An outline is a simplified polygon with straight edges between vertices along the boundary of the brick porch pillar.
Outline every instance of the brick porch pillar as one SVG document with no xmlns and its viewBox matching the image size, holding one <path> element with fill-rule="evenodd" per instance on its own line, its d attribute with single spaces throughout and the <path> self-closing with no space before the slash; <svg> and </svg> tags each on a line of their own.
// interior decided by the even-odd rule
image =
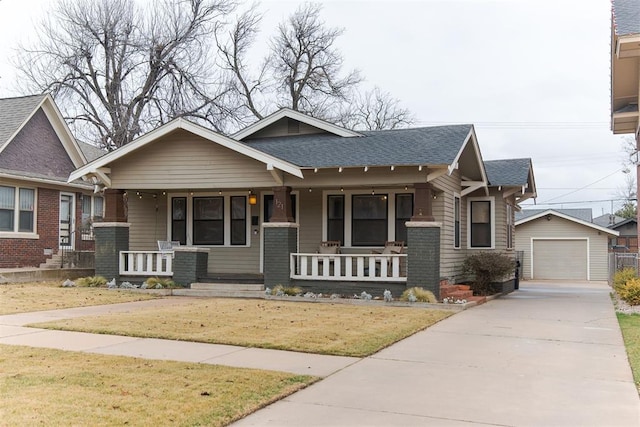
<svg viewBox="0 0 640 427">
<path fill-rule="evenodd" d="M 272 287 L 278 285 L 288 286 L 291 284 L 290 273 L 290 254 L 297 252 L 298 230 L 298 224 L 290 222 L 280 222 L 278 223 L 270 222 L 262 224 L 264 240 L 264 254 L 263 258 L 264 262 L 264 283 L 266 287 Z"/>
<path fill-rule="evenodd" d="M 440 236 L 442 224 L 438 222 L 430 221 L 412 221 L 406 222 L 407 230 L 407 288 L 416 286 L 421 287 L 432 292 L 439 301 L 440 298 Z"/>
<path fill-rule="evenodd" d="M 129 251 L 129 232 L 130 224 L 123 222 L 98 222 L 93 224 L 95 240 L 95 275 L 103 276 L 108 280 L 115 278 L 119 282 L 119 255 L 120 251 Z"/>
<path fill-rule="evenodd" d="M 179 246 L 172 249 L 174 250 L 173 268 L 173 281 L 177 284 L 190 287 L 191 284 L 197 282 L 199 278 L 206 277 L 208 268 L 209 248 L 204 248 Z"/>
</svg>

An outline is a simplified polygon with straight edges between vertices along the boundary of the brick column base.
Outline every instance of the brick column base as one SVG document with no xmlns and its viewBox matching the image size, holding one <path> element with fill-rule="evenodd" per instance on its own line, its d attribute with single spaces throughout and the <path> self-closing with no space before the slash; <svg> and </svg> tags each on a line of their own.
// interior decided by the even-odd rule
<svg viewBox="0 0 640 427">
<path fill-rule="evenodd" d="M 121 222 L 106 222 L 100 223 L 98 222 L 93 224 L 95 240 L 95 275 L 104 277 L 108 280 L 115 279 L 119 282 L 119 265 L 120 259 L 119 255 L 120 251 L 129 251 L 129 230 L 130 224 Z"/>
<path fill-rule="evenodd" d="M 272 287 L 278 285 L 288 286 L 291 284 L 290 273 L 290 254 L 297 252 L 298 224 L 285 222 L 279 223 L 263 223 L 264 249 L 263 257 L 264 265 L 264 283 L 265 287 Z"/>
<path fill-rule="evenodd" d="M 407 287 L 421 287 L 432 292 L 439 301 L 440 297 L 440 243 L 441 223 L 435 222 L 410 221 L 406 223 L 407 229 Z"/>
<path fill-rule="evenodd" d="M 209 249 L 205 248 L 189 247 L 178 246 L 173 248 L 174 252 L 173 267 L 173 281 L 177 284 L 190 287 L 191 284 L 197 282 L 199 278 L 206 277 L 208 270 Z"/>
</svg>

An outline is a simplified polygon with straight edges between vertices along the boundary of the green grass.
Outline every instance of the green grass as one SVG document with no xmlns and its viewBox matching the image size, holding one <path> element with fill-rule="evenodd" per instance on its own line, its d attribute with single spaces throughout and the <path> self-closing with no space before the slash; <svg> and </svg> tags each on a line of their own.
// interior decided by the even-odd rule
<svg viewBox="0 0 640 427">
<path fill-rule="evenodd" d="M 633 373 L 635 384 L 640 392 L 640 314 L 630 314 L 617 313 L 617 316 L 623 336 L 631 368 Z"/>
<path fill-rule="evenodd" d="M 451 315 L 451 311 L 403 307 L 373 306 L 359 306 L 342 304 L 218 298 L 197 300 L 185 304 L 104 315 L 61 320 L 30 325 L 35 327 L 152 338 L 158 338 L 233 345 L 334 355 L 363 357 L 374 353 Z"/>
<path fill-rule="evenodd" d="M 0 345 L 0 385 L 2 405 L 0 426 L 27 426 L 44 425 L 63 426 L 142 425 L 146 426 L 189 425 L 223 426 L 313 383 L 318 378 L 278 372 L 210 365 L 101 355 L 17 346 Z"/>
</svg>

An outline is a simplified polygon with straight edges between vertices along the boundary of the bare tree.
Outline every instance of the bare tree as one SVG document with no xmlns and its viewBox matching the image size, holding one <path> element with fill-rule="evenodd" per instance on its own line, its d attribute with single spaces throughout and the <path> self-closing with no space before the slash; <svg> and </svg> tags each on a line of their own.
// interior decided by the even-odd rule
<svg viewBox="0 0 640 427">
<path fill-rule="evenodd" d="M 218 39 L 218 45 L 226 69 L 231 73 L 234 83 L 233 89 L 238 101 L 252 118 L 261 118 L 270 113 L 270 109 L 286 107 L 328 120 L 336 120 L 340 105 L 351 100 L 352 92 L 362 80 L 357 71 L 342 73 L 343 57 L 334 44 L 344 30 L 339 28 L 329 28 L 320 18 L 321 4 L 305 3 L 279 25 L 275 36 L 270 40 L 269 53 L 252 75 L 247 53 L 256 39 L 261 17 L 255 6 L 241 15 L 227 35 L 227 41 Z"/>
<path fill-rule="evenodd" d="M 340 115 L 339 122 L 345 127 L 353 129 L 366 130 L 372 130 L 395 129 L 409 126 L 415 122 L 412 113 L 407 109 L 402 107 L 399 100 L 395 98 L 388 92 L 384 92 L 380 88 L 376 87 L 374 89 L 363 94 L 358 94 L 351 103 L 346 106 Z"/>
<path fill-rule="evenodd" d="M 269 62 L 273 75 L 281 90 L 278 97 L 279 105 L 320 117 L 326 116 L 330 105 L 336 101 L 346 101 L 349 97 L 349 91 L 362 80 L 357 71 L 351 71 L 341 77 L 343 57 L 334 45 L 338 37 L 343 34 L 344 28 L 328 28 L 320 18 L 321 5 L 314 3 L 304 3 L 287 20 L 279 25 L 277 34 L 273 39 L 271 45 L 272 53 Z"/>
<path fill-rule="evenodd" d="M 110 150 L 123 146 L 141 133 L 179 116 L 194 117 L 207 122 L 219 131 L 223 128 L 221 117 L 229 112 L 225 98 L 228 91 L 227 83 L 214 74 L 207 41 L 219 26 L 222 19 L 236 7 L 234 0 L 159 0 L 145 10 L 138 7 L 131 0 L 61 0 L 52 15 L 40 24 L 38 42 L 32 47 L 25 48 L 18 67 L 25 76 L 28 89 L 52 93 L 61 106 L 65 116 L 82 136 Z"/>
<path fill-rule="evenodd" d="M 267 109 L 265 103 L 259 98 L 269 89 L 267 81 L 267 67 L 268 63 L 265 59 L 260 67 L 257 77 L 252 76 L 250 68 L 246 58 L 250 49 L 255 41 L 258 34 L 262 16 L 257 9 L 256 3 L 250 9 L 239 15 L 235 23 L 225 35 L 227 39 L 216 35 L 217 46 L 223 61 L 222 67 L 232 74 L 232 92 L 236 97 L 236 104 L 245 110 L 240 116 L 240 120 L 248 115 L 252 118 L 262 119 Z"/>
</svg>

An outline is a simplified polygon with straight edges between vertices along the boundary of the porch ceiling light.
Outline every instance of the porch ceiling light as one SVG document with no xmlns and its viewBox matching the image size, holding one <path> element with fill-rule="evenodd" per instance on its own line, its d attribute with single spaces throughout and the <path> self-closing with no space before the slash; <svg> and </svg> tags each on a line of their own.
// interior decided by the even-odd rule
<svg viewBox="0 0 640 427">
<path fill-rule="evenodd" d="M 367 172 L 368 170 L 368 166 L 365 166 L 364 168 L 364 172 Z"/>
<path fill-rule="evenodd" d="M 249 199 L 249 204 L 252 205 L 252 206 L 257 204 L 257 196 L 256 194 L 250 193 L 248 197 Z"/>
<path fill-rule="evenodd" d="M 343 167 L 339 167 L 338 171 L 339 173 L 343 172 Z"/>
<path fill-rule="evenodd" d="M 423 167 L 422 165 L 419 165 L 418 168 L 419 171 L 422 171 Z"/>
<path fill-rule="evenodd" d="M 394 171 L 395 170 L 395 166 L 393 165 L 391 165 L 390 168 L 391 171 Z"/>
</svg>

